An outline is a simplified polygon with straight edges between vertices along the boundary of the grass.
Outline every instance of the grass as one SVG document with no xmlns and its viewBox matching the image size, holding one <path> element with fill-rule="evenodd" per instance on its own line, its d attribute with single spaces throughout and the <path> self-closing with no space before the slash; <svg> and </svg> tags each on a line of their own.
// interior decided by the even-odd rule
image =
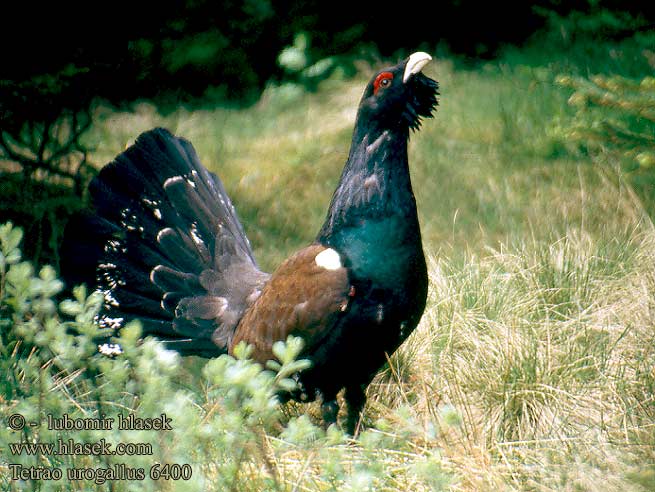
<svg viewBox="0 0 655 492">
<path fill-rule="evenodd" d="M 592 158 L 571 153 L 547 130 L 552 121 L 570 116 L 566 92 L 552 83 L 556 72 L 567 66 L 585 72 L 583 57 L 553 61 L 514 51 L 498 61 L 470 69 L 450 59 L 437 60 L 426 71 L 440 81 L 442 97 L 438 113 L 411 140 L 410 161 L 426 248 L 430 258 L 430 301 L 420 326 L 369 388 L 366 422 L 370 426 L 383 417 L 393 427 L 399 418 L 411 421 L 416 431 L 407 437 L 408 452 L 384 457 L 397 490 L 410 490 L 413 482 L 402 472 L 404 464 L 438 453 L 440 466 L 452 474 L 451 490 L 610 491 L 655 491 L 655 231 L 641 201 L 621 172 Z M 320 226 L 347 153 L 357 103 L 370 70 L 366 68 L 358 79 L 325 81 L 317 93 L 292 96 L 283 88 L 269 88 L 258 105 L 245 109 L 180 110 L 164 118 L 145 102 L 133 114 L 98 108 L 100 121 L 89 138 L 96 146 L 95 161 L 108 161 L 140 132 L 160 124 L 192 140 L 204 164 L 223 178 L 263 267 L 270 271 L 288 254 L 311 241 Z M 272 454 L 273 463 L 288 480 L 290 490 L 330 490 L 319 478 L 320 455 L 302 462 L 292 453 Z M 598 57 L 613 56 L 610 45 L 595 48 L 589 67 L 603 66 Z M 365 459 L 365 454 L 344 453 L 344 461 Z M 307 411 L 307 407 L 289 406 L 291 416 Z"/>
<path fill-rule="evenodd" d="M 508 490 L 598 490 L 593 474 L 608 480 L 602 490 L 642 490 L 626 477 L 647 472 L 647 463 L 652 463 L 652 420 L 654 413 L 652 386 L 654 356 L 652 322 L 649 311 L 653 293 L 652 233 L 648 231 L 624 244 L 607 245 L 572 233 L 552 244 L 525 244 L 521 249 L 508 248 L 462 264 L 437 258 L 432 265 L 432 304 L 421 330 L 410 342 L 430 347 L 431 366 L 437 370 L 434 376 L 419 372 L 414 379 L 432 378 L 443 403 L 456 407 L 462 415 L 462 426 L 450 435 L 445 451 L 464 469 L 471 466 L 484 472 L 479 476 L 463 473 L 463 490 L 485 490 L 499 479 Z"/>
</svg>

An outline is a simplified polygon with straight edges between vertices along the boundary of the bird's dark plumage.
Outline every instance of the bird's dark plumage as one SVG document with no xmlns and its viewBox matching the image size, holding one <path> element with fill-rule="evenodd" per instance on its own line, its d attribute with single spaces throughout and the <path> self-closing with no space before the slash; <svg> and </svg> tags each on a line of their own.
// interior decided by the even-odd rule
<svg viewBox="0 0 655 492">
<path fill-rule="evenodd" d="M 422 117 L 430 117 L 437 104 L 437 83 L 420 72 L 431 57 L 418 52 L 399 64 L 377 74 L 368 85 L 360 103 L 350 153 L 324 223 L 314 243 L 291 256 L 271 276 L 259 270 L 238 217 L 218 177 L 204 169 L 190 144 L 160 128 L 147 132 L 99 173 L 89 187 L 95 211 L 72 221 L 66 233 L 63 258 L 64 274 L 72 283 L 86 282 L 104 294 L 105 302 L 99 323 L 109 328 L 118 328 L 131 319 L 141 319 L 145 334 L 155 335 L 178 352 L 209 357 L 232 350 L 240 340 L 254 345 L 253 357 L 262 362 L 272 358 L 272 344 L 290 335 L 303 336 L 306 345 L 301 356 L 312 361 L 312 367 L 300 374 L 298 392 L 286 396 L 305 401 L 322 395 L 325 422 L 336 421 L 336 394 L 343 388 L 348 408 L 347 430 L 352 433 L 365 400 L 364 390 L 380 367 L 415 328 L 424 310 L 427 292 L 427 275 L 415 202 L 408 167 L 407 146 L 410 130 L 418 130 Z"/>
</svg>

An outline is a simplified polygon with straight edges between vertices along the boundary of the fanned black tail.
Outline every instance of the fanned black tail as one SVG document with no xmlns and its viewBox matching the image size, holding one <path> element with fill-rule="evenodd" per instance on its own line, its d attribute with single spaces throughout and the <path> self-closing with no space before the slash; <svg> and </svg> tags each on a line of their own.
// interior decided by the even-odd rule
<svg viewBox="0 0 655 492">
<path fill-rule="evenodd" d="M 70 284 L 84 283 L 104 294 L 105 303 L 99 323 L 104 327 L 118 329 L 131 319 L 141 319 L 145 335 L 154 335 L 167 342 L 168 346 L 185 354 L 213 356 L 226 351 L 233 332 L 246 307 L 256 298 L 268 275 L 258 269 L 248 240 L 220 180 L 202 166 L 191 144 L 163 129 L 154 129 L 139 136 L 135 143 L 102 170 L 89 186 L 94 212 L 72 219 L 66 231 L 62 256 L 62 272 Z"/>
</svg>

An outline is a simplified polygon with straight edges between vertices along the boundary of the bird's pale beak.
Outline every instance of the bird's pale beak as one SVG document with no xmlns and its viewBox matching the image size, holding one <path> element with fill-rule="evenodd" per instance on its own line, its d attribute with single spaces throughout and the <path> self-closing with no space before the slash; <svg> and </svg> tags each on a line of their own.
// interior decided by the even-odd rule
<svg viewBox="0 0 655 492">
<path fill-rule="evenodd" d="M 428 54 L 424 52 L 414 52 L 409 58 L 406 64 L 403 77 L 403 83 L 407 82 L 411 76 L 421 72 L 425 65 L 432 60 L 432 57 Z"/>
</svg>

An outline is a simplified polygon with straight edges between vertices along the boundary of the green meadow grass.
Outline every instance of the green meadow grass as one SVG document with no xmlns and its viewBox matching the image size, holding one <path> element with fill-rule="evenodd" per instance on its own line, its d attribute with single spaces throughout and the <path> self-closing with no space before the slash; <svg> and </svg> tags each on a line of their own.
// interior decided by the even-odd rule
<svg viewBox="0 0 655 492">
<path fill-rule="evenodd" d="M 392 423 L 403 416 L 417 431 L 407 437 L 407 452 L 384 456 L 392 490 L 414 490 L 404 471 L 422 457 L 439 455 L 440 466 L 453 477 L 449 486 L 437 480 L 431 490 L 640 491 L 655 490 L 655 231 L 640 199 L 613 164 L 573 153 L 550 132 L 554 121 L 571 116 L 566 92 L 552 83 L 558 71 L 572 67 L 583 72 L 581 57 L 554 61 L 512 51 L 498 61 L 471 68 L 450 59 L 438 60 L 425 70 L 442 84 L 439 110 L 410 141 L 410 164 L 430 269 L 431 288 L 428 307 L 420 325 L 369 388 L 365 424 L 374 425 L 380 418 Z M 144 102 L 131 114 L 98 107 L 99 122 L 88 139 L 96 147 L 95 161 L 109 161 L 141 132 L 159 124 L 192 141 L 204 164 L 223 178 L 263 268 L 270 271 L 288 254 L 312 241 L 321 224 L 347 154 L 358 101 L 372 68 L 365 66 L 354 80 L 328 80 L 313 94 L 297 93 L 287 87 L 269 87 L 258 104 L 246 109 L 179 110 L 164 117 Z M 272 459 L 289 490 L 333 490 L 320 479 L 321 457 L 287 454 Z M 317 414 L 316 406 L 288 405 L 288 415 Z M 344 454 L 344 461 L 358 459 L 355 452 Z"/>
</svg>

